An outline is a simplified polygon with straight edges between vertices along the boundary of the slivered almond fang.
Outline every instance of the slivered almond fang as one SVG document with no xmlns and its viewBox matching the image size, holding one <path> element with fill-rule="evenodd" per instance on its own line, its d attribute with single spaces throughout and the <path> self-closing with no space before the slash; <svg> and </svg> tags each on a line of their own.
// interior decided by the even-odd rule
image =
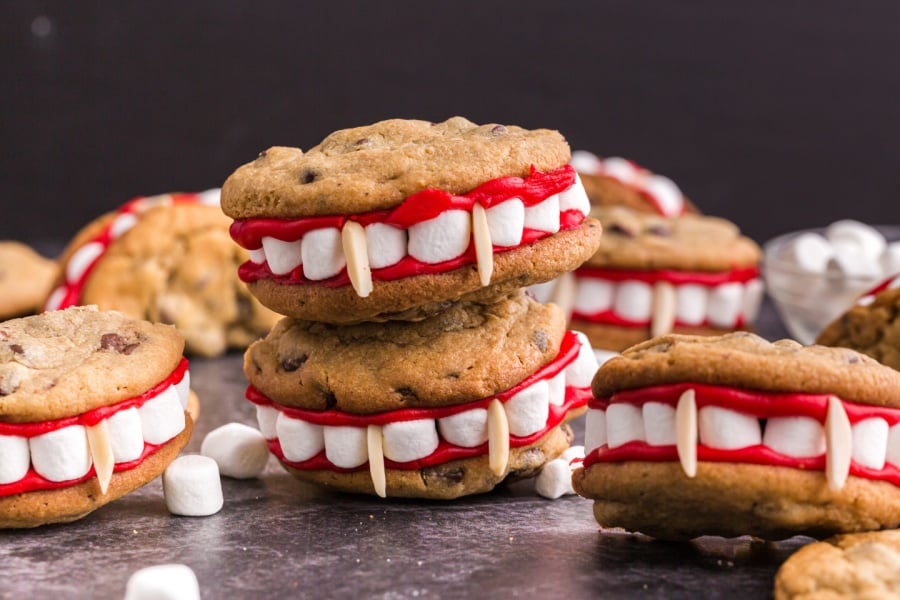
<svg viewBox="0 0 900 600">
<path fill-rule="evenodd" d="M 367 432 L 367 437 L 368 459 L 370 474 L 376 494 L 380 497 L 386 498 L 386 478 L 384 462 L 382 426 L 378 425 L 368 425 Z"/>
<path fill-rule="evenodd" d="M 106 494 L 113 473 L 115 461 L 111 445 L 107 421 L 103 420 L 93 426 L 86 427 L 88 443 L 100 489 L 102 494 Z"/>
<path fill-rule="evenodd" d="M 676 447 L 678 456 L 682 467 L 685 473 L 689 478 L 693 478 L 697 471 L 697 441 L 698 431 L 695 393 L 693 389 L 687 389 L 680 397 L 676 409 L 676 432 L 677 436 Z"/>
<path fill-rule="evenodd" d="M 676 311 L 676 295 L 674 286 L 670 283 L 665 281 L 660 281 L 655 284 L 653 294 L 652 318 L 651 325 L 651 337 L 663 335 L 671 332 L 674 326 Z"/>
<path fill-rule="evenodd" d="M 566 272 L 557 279 L 550 301 L 560 307 L 568 320 L 571 316 L 575 300 L 577 284 L 574 274 L 570 272 Z"/>
<path fill-rule="evenodd" d="M 480 204 L 476 203 L 473 205 L 472 220 L 472 225 L 478 270 L 481 284 L 485 286 L 489 285 L 493 271 L 493 246 L 485 209 Z"/>
<path fill-rule="evenodd" d="M 348 221 L 343 226 L 341 234 L 342 247 L 346 260 L 348 276 L 354 289 L 360 297 L 366 298 L 372 291 L 372 279 L 367 250 L 367 243 L 365 230 L 358 222 Z"/>
<path fill-rule="evenodd" d="M 506 472 L 509 456 L 509 428 L 507 416 L 501 401 L 495 398 L 489 403 L 487 416 L 488 422 L 489 465 L 492 472 L 497 476 L 501 476 Z"/>
<path fill-rule="evenodd" d="M 852 453 L 852 429 L 848 417 L 841 401 L 835 396 L 829 396 L 827 414 L 825 424 L 826 450 L 826 474 L 829 490 L 838 491 L 842 489 L 848 478 Z"/>
</svg>

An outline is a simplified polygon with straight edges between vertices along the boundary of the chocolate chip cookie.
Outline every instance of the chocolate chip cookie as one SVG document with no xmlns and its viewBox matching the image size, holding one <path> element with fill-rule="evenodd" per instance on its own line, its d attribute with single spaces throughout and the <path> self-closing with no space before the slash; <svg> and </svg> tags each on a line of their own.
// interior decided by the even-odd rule
<svg viewBox="0 0 900 600">
<path fill-rule="evenodd" d="M 55 261 L 45 258 L 26 245 L 15 241 L 0 241 L 0 320 L 31 314 L 39 311 L 49 294 L 58 271 L 58 266 Z"/>
</svg>

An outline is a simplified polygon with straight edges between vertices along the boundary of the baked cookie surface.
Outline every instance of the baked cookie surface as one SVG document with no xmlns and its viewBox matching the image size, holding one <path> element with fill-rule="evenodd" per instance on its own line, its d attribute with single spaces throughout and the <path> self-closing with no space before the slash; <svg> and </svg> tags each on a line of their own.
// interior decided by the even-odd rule
<svg viewBox="0 0 900 600">
<path fill-rule="evenodd" d="M 45 258 L 26 245 L 15 241 L 0 241 L 0 320 L 38 312 L 49 294 L 59 268 L 55 261 Z"/>
<path fill-rule="evenodd" d="M 867 355 L 896 370 L 900 370 L 900 287 L 879 292 L 868 305 L 857 304 L 829 325 L 819 335 L 815 343 L 827 346 L 835 346 L 849 348 Z"/>
</svg>

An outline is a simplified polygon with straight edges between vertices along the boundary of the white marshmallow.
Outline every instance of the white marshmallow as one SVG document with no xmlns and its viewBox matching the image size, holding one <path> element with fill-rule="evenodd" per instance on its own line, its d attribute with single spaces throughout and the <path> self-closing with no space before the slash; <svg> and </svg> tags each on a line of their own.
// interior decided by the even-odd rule
<svg viewBox="0 0 900 600">
<path fill-rule="evenodd" d="M 0 485 L 12 483 L 21 480 L 28 472 L 30 465 L 29 441 L 26 437 L 7 435 L 0 435 Z"/>
<path fill-rule="evenodd" d="M 211 188 L 198 193 L 198 202 L 205 205 L 219 207 L 221 204 L 221 188 Z"/>
<path fill-rule="evenodd" d="M 683 194 L 675 183 L 670 179 L 664 176 L 658 175 L 652 175 L 644 179 L 643 186 L 645 189 L 656 201 L 657 206 L 662 213 L 667 216 L 679 216 L 683 211 Z"/>
<path fill-rule="evenodd" d="M 757 417 L 717 406 L 705 406 L 698 411 L 698 426 L 700 443 L 710 448 L 726 450 L 733 450 L 761 444 L 762 438 L 760 423 Z"/>
<path fill-rule="evenodd" d="M 549 281 L 538 284 L 533 284 L 527 288 L 528 292 L 539 302 L 543 304 L 549 302 L 554 295 L 555 289 L 558 284 L 557 278 Z"/>
<path fill-rule="evenodd" d="M 559 206 L 560 212 L 571 210 L 576 210 L 586 216 L 590 211 L 591 205 L 580 177 L 576 174 L 574 183 L 571 187 L 559 194 Z"/>
<path fill-rule="evenodd" d="M 301 252 L 304 276 L 308 279 L 318 281 L 330 278 L 340 273 L 346 264 L 346 259 L 343 253 L 341 230 L 334 227 L 327 227 L 313 230 L 306 233 L 303 237 L 301 243 Z"/>
<path fill-rule="evenodd" d="M 594 375 L 599 367 L 595 353 L 586 335 L 580 332 L 574 332 L 581 345 L 577 356 L 565 369 L 566 386 L 579 388 L 585 388 L 590 386 Z"/>
<path fill-rule="evenodd" d="M 616 285 L 611 281 L 593 278 L 586 277 L 578 279 L 578 285 L 573 307 L 575 311 L 588 315 L 601 312 L 608 310 L 612 307 L 615 294 Z"/>
<path fill-rule="evenodd" d="M 571 157 L 569 162 L 578 172 L 583 173 L 593 174 L 601 168 L 601 161 L 597 156 L 590 152 L 582 150 L 576 150 L 571 153 Z"/>
<path fill-rule="evenodd" d="M 480 408 L 476 408 L 438 419 L 438 429 L 442 438 L 451 444 L 468 448 L 479 446 L 488 440 L 487 419 L 487 410 Z"/>
<path fill-rule="evenodd" d="M 826 272 L 833 277 L 851 278 L 876 279 L 881 276 L 881 264 L 876 260 L 872 260 L 863 254 L 851 251 L 842 251 L 837 253 L 828 261 Z"/>
<path fill-rule="evenodd" d="M 166 506 L 171 514 L 186 516 L 209 516 L 219 511 L 224 504 L 219 471 L 215 460 L 206 456 L 196 455 L 184 455 L 177 458 L 164 470 L 162 480 Z"/>
<path fill-rule="evenodd" d="M 180 433 L 185 427 L 185 414 L 178 394 L 174 386 L 170 386 L 156 397 L 144 403 L 138 410 L 140 416 L 144 441 L 151 444 L 161 444 L 171 439 Z"/>
<path fill-rule="evenodd" d="M 709 294 L 709 288 L 705 286 L 696 284 L 684 284 L 675 286 L 676 298 L 676 320 L 685 325 L 695 326 L 703 323 L 706 318 Z"/>
<path fill-rule="evenodd" d="M 525 207 L 524 216 L 524 227 L 531 229 L 552 233 L 558 232 L 560 228 L 560 208 L 559 195 L 555 194 L 534 205 Z"/>
<path fill-rule="evenodd" d="M 256 264 L 262 264 L 266 261 L 266 257 L 264 248 L 260 247 L 260 248 L 248 251 L 250 261 Z"/>
<path fill-rule="evenodd" d="M 852 460 L 862 466 L 878 470 L 884 467 L 888 442 L 889 426 L 883 418 L 876 417 L 862 420 L 852 426 Z"/>
<path fill-rule="evenodd" d="M 354 468 L 364 464 L 368 461 L 367 428 L 350 426 L 325 426 L 323 431 L 326 456 L 331 463 L 338 467 L 345 468 Z"/>
<path fill-rule="evenodd" d="M 549 383 L 545 380 L 541 380 L 521 391 L 507 401 L 504 406 L 506 411 L 510 434 L 516 436 L 523 437 L 539 431 L 545 427 L 549 416 Z"/>
<path fill-rule="evenodd" d="M 585 455 L 585 450 L 584 446 L 579 445 L 575 445 L 569 447 L 561 454 L 559 458 L 563 460 L 567 463 L 571 463 L 572 460 L 577 458 L 580 459 L 584 459 Z"/>
<path fill-rule="evenodd" d="M 269 406 L 256 405 L 256 414 L 258 426 L 260 431 L 266 439 L 273 439 L 277 437 L 276 422 L 280 411 Z"/>
<path fill-rule="evenodd" d="M 464 253 L 469 245 L 471 233 L 471 215 L 466 211 L 453 209 L 445 211 L 436 217 L 413 225 L 409 229 L 409 254 L 421 262 L 435 264 L 456 258 Z"/>
<path fill-rule="evenodd" d="M 51 311 L 58 310 L 67 292 L 66 287 L 60 286 L 53 290 L 49 296 L 44 307 L 44 311 Z"/>
<path fill-rule="evenodd" d="M 126 585 L 125 600 L 200 600 L 199 584 L 193 571 L 185 565 L 179 564 L 164 564 L 141 569 L 132 574 Z"/>
<path fill-rule="evenodd" d="M 290 241 L 283 241 L 276 238 L 266 236 L 261 239 L 265 257 L 270 271 L 276 275 L 284 275 L 289 273 L 302 264 L 302 256 L 301 252 L 302 240 Z"/>
<path fill-rule="evenodd" d="M 602 160 L 602 170 L 603 174 L 618 179 L 624 183 L 631 184 L 636 183 L 641 176 L 639 169 L 632 163 L 625 159 L 617 157 L 612 157 Z"/>
<path fill-rule="evenodd" d="M 730 282 L 715 287 L 710 291 L 707 310 L 709 323 L 714 326 L 725 328 L 730 328 L 735 326 L 742 309 L 744 290 L 744 286 L 737 282 Z"/>
<path fill-rule="evenodd" d="M 585 419 L 585 429 L 584 444 L 585 452 L 588 453 L 601 446 L 605 445 L 607 441 L 607 428 L 605 411 L 601 409 L 588 409 Z"/>
<path fill-rule="evenodd" d="M 435 421 L 431 419 L 418 419 L 420 420 L 405 421 L 390 423 L 383 426 L 383 450 L 385 457 L 396 462 L 407 462 L 423 458 L 431 454 L 437 449 L 439 442 Z"/>
<path fill-rule="evenodd" d="M 653 290 L 651 286 L 645 282 L 629 280 L 621 283 L 615 295 L 613 310 L 624 319 L 637 322 L 644 322 L 650 319 L 652 306 Z"/>
<path fill-rule="evenodd" d="M 744 296 L 741 309 L 745 323 L 749 324 L 754 322 L 758 317 L 763 297 L 764 285 L 760 279 L 754 279 L 747 282 L 744 287 Z"/>
<path fill-rule="evenodd" d="M 285 459 L 292 462 L 299 462 L 311 459 L 324 449 L 324 440 L 323 427 L 300 419 L 294 419 L 281 412 L 279 412 L 275 424 L 276 433 Z"/>
<path fill-rule="evenodd" d="M 190 392 L 190 374 L 189 370 L 186 370 L 182 379 L 179 383 L 174 384 L 175 389 L 179 397 L 179 400 L 183 408 L 187 408 Z"/>
<path fill-rule="evenodd" d="M 634 441 L 645 441 L 645 434 L 641 407 L 626 403 L 610 404 L 606 412 L 607 442 L 611 449 Z"/>
<path fill-rule="evenodd" d="M 535 480 L 535 491 L 543 497 L 550 499 L 556 499 L 564 495 L 575 494 L 572 484 L 572 471 L 568 462 L 560 458 L 547 462 L 542 468 Z"/>
<path fill-rule="evenodd" d="M 891 276 L 896 274 L 900 274 L 900 241 L 888 244 L 881 258 L 881 262 L 882 272 L 887 276 Z"/>
<path fill-rule="evenodd" d="M 607 350 L 599 349 L 595 348 L 594 351 L 595 358 L 597 359 L 598 364 L 598 368 L 604 364 L 609 360 L 617 356 L 621 356 L 619 352 Z"/>
<path fill-rule="evenodd" d="M 523 202 L 518 198 L 512 198 L 485 210 L 487 222 L 493 245 L 505 247 L 517 246 L 521 243 L 525 219 L 525 208 Z"/>
<path fill-rule="evenodd" d="M 799 458 L 821 456 L 825 451 L 825 444 L 824 429 L 821 423 L 811 417 L 774 417 L 767 420 L 763 437 L 763 444 L 775 451 L 785 455 Z"/>
<path fill-rule="evenodd" d="M 123 463 L 138 459 L 144 451 L 144 443 L 141 419 L 137 408 L 133 407 L 117 412 L 107 420 L 109 439 L 115 463 Z"/>
<path fill-rule="evenodd" d="M 833 245 L 845 248 L 855 248 L 857 252 L 870 261 L 877 261 L 885 249 L 886 243 L 885 239 L 879 231 L 872 227 L 854 220 L 840 220 L 829 225 L 826 230 L 825 236 Z"/>
<path fill-rule="evenodd" d="M 829 260 L 834 256 L 834 251 L 829 241 L 817 233 L 807 232 L 794 237 L 786 249 L 786 258 L 794 263 L 802 270 L 812 273 L 824 273 Z"/>
<path fill-rule="evenodd" d="M 642 414 L 646 440 L 649 445 L 656 446 L 673 445 L 677 442 L 675 416 L 676 412 L 674 407 L 668 404 L 656 402 L 645 402 L 642 407 Z"/>
<path fill-rule="evenodd" d="M 900 423 L 890 427 L 886 449 L 886 462 L 896 466 L 900 467 Z"/>
<path fill-rule="evenodd" d="M 201 445 L 201 454 L 215 460 L 221 475 L 238 479 L 246 479 L 258 477 L 264 471 L 269 455 L 269 451 L 265 438 L 259 430 L 240 423 L 232 422 L 219 427 L 209 432 L 205 437 Z"/>
<path fill-rule="evenodd" d="M 394 265 L 406 256 L 407 248 L 407 234 L 406 230 L 382 223 L 373 223 L 365 227 L 368 259 L 371 269 L 378 269 Z"/>
<path fill-rule="evenodd" d="M 88 446 L 85 428 L 80 425 L 72 425 L 30 438 L 29 445 L 31 456 L 31 461 L 35 471 L 45 479 L 56 482 L 67 481 L 80 478 L 87 474 L 93 464 Z"/>
<path fill-rule="evenodd" d="M 66 281 L 70 283 L 74 283 L 78 282 L 87 270 L 106 249 L 100 242 L 90 242 L 81 247 L 73 253 L 66 264 L 65 271 Z"/>
<path fill-rule="evenodd" d="M 115 218 L 109 229 L 110 236 L 115 240 L 131 229 L 138 222 L 138 217 L 133 213 L 123 213 Z"/>
<path fill-rule="evenodd" d="M 564 369 L 552 378 L 548 380 L 548 397 L 549 403 L 558 406 L 564 405 L 566 394 L 566 373 Z"/>
</svg>

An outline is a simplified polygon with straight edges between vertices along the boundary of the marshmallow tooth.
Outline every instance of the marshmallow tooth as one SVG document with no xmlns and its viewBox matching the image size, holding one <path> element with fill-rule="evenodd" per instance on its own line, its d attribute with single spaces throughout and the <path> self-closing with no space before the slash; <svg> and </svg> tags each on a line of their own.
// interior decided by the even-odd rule
<svg viewBox="0 0 900 600">
<path fill-rule="evenodd" d="M 491 240 L 496 246 L 507 247 L 517 246 L 521 243 L 525 222 L 525 208 L 523 202 L 518 198 L 512 198 L 485 210 Z"/>
<path fill-rule="evenodd" d="M 290 241 L 284 241 L 272 237 L 264 236 L 261 240 L 265 257 L 270 271 L 276 275 L 284 275 L 289 273 L 297 267 L 301 265 L 302 259 L 301 248 L 302 244 L 302 240 Z"/>
<path fill-rule="evenodd" d="M 183 408 L 187 409 L 190 392 L 190 372 L 186 370 L 182 379 L 179 383 L 174 384 L 175 389 L 179 397 L 180 402 Z"/>
<path fill-rule="evenodd" d="M 377 269 L 394 265 L 405 257 L 407 252 L 407 234 L 405 230 L 381 223 L 373 223 L 365 227 L 367 252 L 370 268 Z"/>
<path fill-rule="evenodd" d="M 852 426 L 852 460 L 862 466 L 877 470 L 883 469 L 885 461 L 888 441 L 889 429 L 888 423 L 882 418 L 870 418 L 861 421 Z"/>
<path fill-rule="evenodd" d="M 680 397 L 676 409 L 676 449 L 684 473 L 690 478 L 695 477 L 697 472 L 697 450 L 698 428 L 697 409 L 694 389 L 687 389 Z"/>
<path fill-rule="evenodd" d="M 565 368 L 565 385 L 578 388 L 585 388 L 590 387 L 593 377 L 599 367 L 597 359 L 589 340 L 585 334 L 580 332 L 574 332 L 580 344 L 580 348 L 577 357 Z"/>
<path fill-rule="evenodd" d="M 895 466 L 900 466 L 900 424 L 896 424 L 889 428 L 888 438 L 886 446 L 886 462 L 887 462 Z"/>
<path fill-rule="evenodd" d="M 331 463 L 338 467 L 351 469 L 363 465 L 368 459 L 367 427 L 341 426 L 324 426 L 323 433 L 326 456 Z"/>
<path fill-rule="evenodd" d="M 523 437 L 537 432 L 545 427 L 549 414 L 549 399 L 550 391 L 548 381 L 541 380 L 519 392 L 507 401 L 505 405 L 509 431 L 512 435 Z"/>
<path fill-rule="evenodd" d="M 346 260 L 344 255 L 341 231 L 333 227 L 327 227 L 306 232 L 301 241 L 301 252 L 304 276 L 308 279 L 315 281 L 324 280 L 339 274 L 346 264 Z"/>
<path fill-rule="evenodd" d="M 757 417 L 732 410 L 714 406 L 706 406 L 699 410 L 699 435 L 700 443 L 711 448 L 727 450 L 733 450 L 761 444 L 762 436 L 760 424 Z"/>
<path fill-rule="evenodd" d="M 645 322 L 650 319 L 653 300 L 653 288 L 648 284 L 641 281 L 625 281 L 619 285 L 614 301 L 613 310 L 624 319 L 636 322 Z"/>
<path fill-rule="evenodd" d="M 322 451 L 325 447 L 323 430 L 322 426 L 289 417 L 283 413 L 279 412 L 275 424 L 276 433 L 285 459 L 292 462 L 300 462 L 311 459 Z"/>
<path fill-rule="evenodd" d="M 49 481 L 58 482 L 73 480 L 85 476 L 89 471 L 92 465 L 85 428 L 80 425 L 72 425 L 29 438 L 29 445 L 32 464 L 36 472 Z"/>
<path fill-rule="evenodd" d="M 158 396 L 144 403 L 138 410 L 141 421 L 143 438 L 145 442 L 157 445 L 168 441 L 181 432 L 185 426 L 185 415 L 179 395 L 174 386 L 169 386 Z"/>
<path fill-rule="evenodd" d="M 677 441 L 676 432 L 676 411 L 674 407 L 668 404 L 656 402 L 646 402 L 642 407 L 642 416 L 644 424 L 646 442 L 652 446 L 658 446 L 675 445 Z"/>
<path fill-rule="evenodd" d="M 27 438 L 18 436 L 0 435 L 0 470 L 0 485 L 12 483 L 20 480 L 26 475 L 29 469 L 31 461 L 29 449 L 29 442 Z"/>
<path fill-rule="evenodd" d="M 602 164 L 600 160 L 597 156 L 590 152 L 582 150 L 575 150 L 571 153 L 571 157 L 569 163 L 580 173 L 592 174 L 602 168 Z"/>
<path fill-rule="evenodd" d="M 744 296 L 741 309 L 745 323 L 753 323 L 758 317 L 762 302 L 764 287 L 763 282 L 759 279 L 754 279 L 749 281 L 745 285 Z"/>
<path fill-rule="evenodd" d="M 582 314 L 589 315 L 609 310 L 612 306 L 615 293 L 615 285 L 610 281 L 592 278 L 580 278 L 578 281 L 578 286 L 574 302 L 574 309 Z"/>
<path fill-rule="evenodd" d="M 834 396 L 830 396 L 828 400 L 828 407 L 825 426 L 825 436 L 827 452 L 826 457 L 826 476 L 829 488 L 833 491 L 838 491 L 842 489 L 849 475 L 852 453 L 852 431 L 848 416 L 840 400 Z"/>
<path fill-rule="evenodd" d="M 401 463 L 408 462 L 426 457 L 437 449 L 439 442 L 435 419 L 418 419 L 417 420 L 403 421 L 385 424 L 382 428 L 383 434 L 383 448 L 385 457 L 395 462 Z"/>
<path fill-rule="evenodd" d="M 177 458 L 164 470 L 162 481 L 166 504 L 170 513 L 183 516 L 207 516 L 217 513 L 224 504 L 219 470 L 216 461 L 211 458 L 200 455 L 185 455 Z"/>
<path fill-rule="evenodd" d="M 610 404 L 606 411 L 607 443 L 610 448 L 615 448 L 634 441 L 645 441 L 645 434 L 641 407 L 626 403 Z"/>
<path fill-rule="evenodd" d="M 438 429 L 441 437 L 451 444 L 469 448 L 479 446 L 488 440 L 487 419 L 487 409 L 476 408 L 438 419 Z"/>
<path fill-rule="evenodd" d="M 709 294 L 707 287 L 695 284 L 683 284 L 676 287 L 676 316 L 677 320 L 685 325 L 692 326 L 697 326 L 702 324 L 706 318 Z"/>
<path fill-rule="evenodd" d="M 117 239 L 132 228 L 138 222 L 138 217 L 133 213 L 123 213 L 116 217 L 112 224 L 110 226 L 109 233 L 111 238 Z"/>
<path fill-rule="evenodd" d="M 137 459 L 143 454 L 144 446 L 141 419 L 137 408 L 132 407 L 117 412 L 106 421 L 109 435 L 109 440 L 115 463 L 129 462 Z"/>
<path fill-rule="evenodd" d="M 740 315 L 743 301 L 744 292 L 742 283 L 732 282 L 716 286 L 710 293 L 708 303 L 708 318 L 711 325 L 723 328 L 734 328 Z"/>
<path fill-rule="evenodd" d="M 113 473 L 115 461 L 110 439 L 110 433 L 105 419 L 93 426 L 86 427 L 87 438 L 90 452 L 101 494 L 106 494 Z"/>
<path fill-rule="evenodd" d="M 562 371 L 547 381 L 548 385 L 548 400 L 551 405 L 561 406 L 565 403 L 566 393 L 566 375 L 565 371 Z"/>
<path fill-rule="evenodd" d="M 639 169 L 630 161 L 626 159 L 617 157 L 611 157 L 602 160 L 602 170 L 605 175 L 618 179 L 624 183 L 629 184 L 635 184 L 641 177 Z"/>
<path fill-rule="evenodd" d="M 822 426 L 815 418 L 799 417 L 773 417 L 768 419 L 765 426 L 762 443 L 778 453 L 797 458 L 820 456 L 825 450 L 825 438 Z"/>
<path fill-rule="evenodd" d="M 273 439 L 277 437 L 276 422 L 280 413 L 278 410 L 268 406 L 256 405 L 256 412 L 257 420 L 260 431 L 266 439 Z"/>
<path fill-rule="evenodd" d="M 663 215 L 673 217 L 679 216 L 683 211 L 683 197 L 682 193 L 676 184 L 670 179 L 664 176 L 658 175 L 651 175 L 644 180 L 643 184 L 646 191 L 655 201 L 656 206 Z"/>
<path fill-rule="evenodd" d="M 246 479 L 258 477 L 263 471 L 268 460 L 269 454 L 267 443 L 261 432 L 253 428 L 240 423 L 232 422 L 210 431 L 203 440 L 200 451 L 202 455 L 214 459 L 221 475 L 238 479 Z"/>
<path fill-rule="evenodd" d="M 471 234 L 471 220 L 468 212 L 454 209 L 445 211 L 436 217 L 413 225 L 409 229 L 409 254 L 421 262 L 435 264 L 453 259 L 463 254 L 468 247 Z"/>
<path fill-rule="evenodd" d="M 585 426 L 584 447 L 587 454 L 595 449 L 607 444 L 607 434 L 606 411 L 599 409 L 589 409 L 586 414 L 585 421 Z"/>
<path fill-rule="evenodd" d="M 560 227 L 560 206 L 559 195 L 557 194 L 549 197 L 535 205 L 531 206 L 525 207 L 524 222 L 524 226 L 527 228 L 550 233 L 555 233 L 559 231 Z"/>
<path fill-rule="evenodd" d="M 576 174 L 574 183 L 571 187 L 559 194 L 559 207 L 561 212 L 569 210 L 576 210 L 586 216 L 589 214 L 591 206 L 587 195 L 580 177 Z"/>
</svg>

